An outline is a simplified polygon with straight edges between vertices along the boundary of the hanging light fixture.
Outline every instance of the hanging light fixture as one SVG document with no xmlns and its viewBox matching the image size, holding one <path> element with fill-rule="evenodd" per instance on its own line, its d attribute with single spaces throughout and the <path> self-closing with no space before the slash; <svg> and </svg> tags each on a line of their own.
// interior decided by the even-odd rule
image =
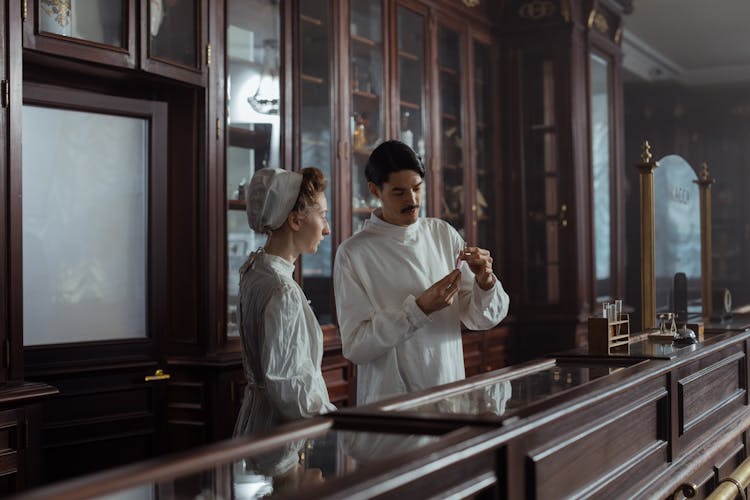
<svg viewBox="0 0 750 500">
<path fill-rule="evenodd" d="M 266 114 L 278 114 L 280 101 L 279 61 L 278 52 L 279 44 L 278 39 L 265 39 L 263 42 L 263 50 L 262 69 L 257 88 L 253 95 L 247 99 L 253 109 L 259 113 Z"/>
</svg>

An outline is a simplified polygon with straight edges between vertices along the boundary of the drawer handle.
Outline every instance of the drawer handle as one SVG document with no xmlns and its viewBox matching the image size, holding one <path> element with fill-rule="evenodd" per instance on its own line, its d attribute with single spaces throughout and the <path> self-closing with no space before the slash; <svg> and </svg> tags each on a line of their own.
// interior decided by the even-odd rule
<svg viewBox="0 0 750 500">
<path fill-rule="evenodd" d="M 150 375 L 145 377 L 145 381 L 149 382 L 150 381 L 168 380 L 172 377 L 170 375 L 166 373 L 161 369 L 157 369 L 154 374 L 155 375 Z"/>
</svg>

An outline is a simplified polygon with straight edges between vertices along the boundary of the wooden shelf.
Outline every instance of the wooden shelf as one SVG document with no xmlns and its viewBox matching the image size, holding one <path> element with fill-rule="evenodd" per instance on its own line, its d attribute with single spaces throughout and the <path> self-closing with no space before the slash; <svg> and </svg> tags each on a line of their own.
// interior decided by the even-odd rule
<svg viewBox="0 0 750 500">
<path fill-rule="evenodd" d="M 228 126 L 228 141 L 229 145 L 248 149 L 255 149 L 267 146 L 270 139 L 270 135 L 267 131 L 259 130 L 250 130 L 238 127 Z"/>
<path fill-rule="evenodd" d="M 304 22 L 317 26 L 322 26 L 323 24 L 322 20 L 321 20 L 317 18 L 305 15 L 304 14 L 300 14 L 300 19 Z"/>
<path fill-rule="evenodd" d="M 251 61 L 239 57 L 231 56 L 226 56 L 226 63 L 232 64 L 259 69 L 259 70 L 263 69 L 263 64 L 259 62 Z"/>
<path fill-rule="evenodd" d="M 439 71 L 442 73 L 453 76 L 457 76 L 458 74 L 457 70 L 454 69 L 446 66 L 439 66 Z"/>
<path fill-rule="evenodd" d="M 302 138 L 301 141 L 303 145 L 316 146 L 321 147 L 325 147 L 330 146 L 329 142 L 325 141 L 315 140 Z"/>
<path fill-rule="evenodd" d="M 352 210 L 352 214 L 355 215 L 365 216 L 369 216 L 374 208 L 368 207 L 353 207 Z"/>
<path fill-rule="evenodd" d="M 350 35 L 351 39 L 351 40 L 370 47 L 378 47 L 380 44 L 377 42 L 368 38 L 358 35 Z"/>
<path fill-rule="evenodd" d="M 353 90 L 351 95 L 358 97 L 370 100 L 375 100 L 379 99 L 379 96 L 375 94 L 358 90 Z"/>
<path fill-rule="evenodd" d="M 400 102 L 400 106 L 403 107 L 415 110 L 420 110 L 421 106 L 418 104 L 410 102 L 405 100 L 401 100 Z"/>
<path fill-rule="evenodd" d="M 317 77 L 310 75 L 308 75 L 303 73 L 302 75 L 301 73 L 301 79 L 302 81 L 320 85 L 321 85 L 326 81 L 322 78 Z"/>
<path fill-rule="evenodd" d="M 399 57 L 413 61 L 419 61 L 420 57 L 415 54 L 403 51 L 399 51 L 398 53 Z"/>
<path fill-rule="evenodd" d="M 245 211 L 246 209 L 246 204 L 244 200 L 239 200 L 232 199 L 228 200 L 228 209 L 231 210 L 238 210 Z"/>
<path fill-rule="evenodd" d="M 552 132 L 556 131 L 556 126 L 553 124 L 533 124 L 535 125 L 531 125 L 531 130 L 534 132 Z"/>
<path fill-rule="evenodd" d="M 441 113 L 441 118 L 445 120 L 454 121 L 454 122 L 459 120 L 458 119 L 457 115 L 453 114 L 445 113 Z"/>
</svg>

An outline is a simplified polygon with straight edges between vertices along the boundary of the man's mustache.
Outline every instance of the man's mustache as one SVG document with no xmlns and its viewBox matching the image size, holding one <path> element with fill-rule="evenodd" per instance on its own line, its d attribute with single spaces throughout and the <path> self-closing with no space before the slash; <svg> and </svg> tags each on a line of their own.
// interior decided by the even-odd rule
<svg viewBox="0 0 750 500">
<path fill-rule="evenodd" d="M 419 205 L 411 205 L 406 207 L 401 210 L 401 213 L 406 213 L 414 209 L 419 209 Z"/>
</svg>

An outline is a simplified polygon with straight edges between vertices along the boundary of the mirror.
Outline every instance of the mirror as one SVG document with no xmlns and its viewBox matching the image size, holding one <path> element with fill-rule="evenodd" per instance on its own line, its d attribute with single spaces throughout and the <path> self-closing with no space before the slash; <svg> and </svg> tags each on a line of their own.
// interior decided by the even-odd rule
<svg viewBox="0 0 750 500">
<path fill-rule="evenodd" d="M 677 155 L 668 155 L 658 161 L 658 166 L 654 171 L 654 232 L 654 263 L 656 283 L 656 291 L 655 298 L 657 311 L 673 311 L 672 288 L 675 273 L 682 272 L 686 274 L 688 287 L 688 313 L 701 313 L 701 246 L 699 188 L 694 182 L 697 178 L 695 169 L 683 158 Z"/>
</svg>

